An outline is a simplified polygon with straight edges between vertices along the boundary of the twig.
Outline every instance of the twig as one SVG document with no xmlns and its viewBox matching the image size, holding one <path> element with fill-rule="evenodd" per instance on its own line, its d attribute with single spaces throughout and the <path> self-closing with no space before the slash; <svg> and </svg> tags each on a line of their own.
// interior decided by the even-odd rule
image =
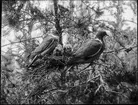
<svg viewBox="0 0 138 105">
<path fill-rule="evenodd" d="M 82 72 L 91 70 L 93 69 L 86 69 L 84 70 L 79 72 L 77 75 L 81 74 Z"/>
<path fill-rule="evenodd" d="M 85 70 L 87 68 L 91 65 L 91 63 L 83 69 L 81 71 Z"/>
<path fill-rule="evenodd" d="M 92 63 L 95 64 L 93 63 L 97 64 L 99 64 L 95 62 L 91 62 L 90 64 L 79 72 L 78 75 L 83 72 L 85 71 L 91 70 L 93 69 L 87 69 L 87 70 L 85 69 L 89 67 L 90 66 L 91 66 Z"/>
<path fill-rule="evenodd" d="M 53 88 L 55 89 L 51 89 L 47 91 L 44 91 L 43 94 L 47 94 L 49 92 L 54 91 L 59 89 L 57 88 Z M 60 90 L 61 90 L 61 89 L 60 88 Z"/>
<path fill-rule="evenodd" d="M 131 20 L 123 20 L 126 21 L 131 22 L 135 24 L 137 24 L 137 23 Z"/>
<path fill-rule="evenodd" d="M 110 90 L 105 90 L 105 91 L 114 93 L 119 94 L 123 94 L 120 92 L 118 92 Z"/>
<path fill-rule="evenodd" d="M 96 94 L 103 85 L 102 83 L 96 90 L 94 94 L 95 96 Z"/>
<path fill-rule="evenodd" d="M 120 50 L 127 49 L 125 50 L 132 48 L 132 49 L 136 47 L 137 47 L 137 45 L 129 48 L 124 48 L 124 47 L 120 49 L 116 50 L 118 51 L 122 51 Z M 115 52 L 113 49 L 112 51 L 104 52 L 102 53 L 110 53 Z"/>
<path fill-rule="evenodd" d="M 6 44 L 0 47 L 4 47 L 12 44 L 24 42 L 23 41 L 31 40 L 30 39 L 27 39 L 19 41 Z M 43 36 L 37 36 L 39 37 L 30 38 L 32 39 L 39 38 Z"/>
<path fill-rule="evenodd" d="M 90 80 L 90 82 L 95 79 L 101 76 L 99 75 L 98 75 L 93 78 L 87 81 L 89 82 Z"/>
<path fill-rule="evenodd" d="M 115 7 L 117 5 L 113 5 L 113 6 L 104 7 L 100 9 L 100 11 L 106 9 L 104 10 L 109 9 Z M 89 4 L 88 6 L 84 1 L 82 1 L 86 6 L 93 10 L 92 6 L 91 8 Z"/>
</svg>

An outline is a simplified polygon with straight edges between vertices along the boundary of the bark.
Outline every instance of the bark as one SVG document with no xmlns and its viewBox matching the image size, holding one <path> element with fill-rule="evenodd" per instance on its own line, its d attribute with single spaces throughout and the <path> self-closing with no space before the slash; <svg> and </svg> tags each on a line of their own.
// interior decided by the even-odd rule
<svg viewBox="0 0 138 105">
<path fill-rule="evenodd" d="M 54 5 L 55 19 L 55 24 L 56 22 L 55 27 L 58 32 L 59 38 L 59 44 L 63 45 L 62 40 L 62 29 L 60 25 L 60 15 L 58 13 L 58 0 L 53 0 Z"/>
</svg>

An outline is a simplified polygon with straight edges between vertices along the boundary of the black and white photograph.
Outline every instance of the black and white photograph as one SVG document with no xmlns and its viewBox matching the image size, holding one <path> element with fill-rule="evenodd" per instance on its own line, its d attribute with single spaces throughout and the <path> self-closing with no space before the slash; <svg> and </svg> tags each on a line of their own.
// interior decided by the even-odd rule
<svg viewBox="0 0 138 105">
<path fill-rule="evenodd" d="M 138 79 L 137 56 L 137 0 L 2 0 L 1 19 L 1 100 L 0 98 L 1 104 L 50 104 L 138 104 Z"/>
</svg>

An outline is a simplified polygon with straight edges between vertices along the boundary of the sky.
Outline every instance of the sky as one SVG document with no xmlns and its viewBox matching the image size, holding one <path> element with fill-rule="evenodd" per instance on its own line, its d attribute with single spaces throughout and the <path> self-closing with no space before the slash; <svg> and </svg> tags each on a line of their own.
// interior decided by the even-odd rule
<svg viewBox="0 0 138 105">
<path fill-rule="evenodd" d="M 133 20 L 137 23 L 137 16 L 134 16 L 134 15 L 132 11 L 128 6 L 125 6 L 123 7 L 125 10 L 123 14 L 123 18 L 124 18 L 131 21 L 132 20 Z M 1 38 L 2 42 L 1 40 L 1 46 L 2 46 L 9 43 L 9 40 L 14 41 L 15 39 L 15 34 L 21 34 L 19 31 L 18 33 L 13 30 L 12 30 L 9 35 L 5 36 Z M 39 2 L 40 4 L 40 7 L 38 3 L 38 1 L 34 1 L 36 2 L 34 5 L 34 6 L 39 6 L 39 7 L 42 11 L 43 10 L 51 8 L 52 10 L 52 6 L 51 1 L 47 0 L 49 1 L 45 1 L 41 0 L 43 1 Z M 115 20 L 114 17 L 109 14 L 109 12 L 105 11 L 104 10 L 104 15 L 100 18 L 99 19 L 109 20 L 113 21 Z M 34 30 L 36 31 L 32 31 L 31 35 L 34 37 L 41 36 L 43 34 L 42 31 L 38 30 Z M 137 24 L 132 23 L 133 22 L 127 22 L 129 23 L 122 28 L 125 29 L 128 27 L 131 27 L 131 29 L 136 28 L 137 28 Z M 65 8 L 67 6 L 68 8 L 68 3 L 65 1 L 59 3 L 62 5 L 64 4 Z M 2 47 L 1 50 L 2 51 L 6 52 L 8 47 L 10 46 L 4 46 L 6 47 Z M 66 43 L 67 39 L 67 36 L 65 35 L 63 36 L 63 40 L 64 42 L 62 43 Z M 5 31 L 3 30 L 7 31 L 8 29 L 8 27 L 4 27 L 6 28 L 2 29 L 2 33 Z M 75 1 L 75 5 L 78 5 L 79 3 L 79 1 Z M 38 39 L 41 44 L 42 40 L 42 39 L 40 38 Z M 105 5 L 109 6 L 110 4 L 107 2 L 109 1 L 105 2 L 108 3 Z M 91 1 L 91 3 L 93 2 L 95 1 Z M 15 45 L 17 45 L 16 43 Z M 14 49 L 14 46 L 13 47 Z"/>
</svg>

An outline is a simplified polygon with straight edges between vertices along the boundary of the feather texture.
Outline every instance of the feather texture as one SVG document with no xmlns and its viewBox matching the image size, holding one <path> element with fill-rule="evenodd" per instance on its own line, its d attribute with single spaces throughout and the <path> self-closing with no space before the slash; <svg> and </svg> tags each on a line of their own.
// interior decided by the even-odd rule
<svg viewBox="0 0 138 105">
<path fill-rule="evenodd" d="M 82 62 L 87 63 L 89 62 L 89 63 L 94 61 L 94 60 L 98 59 L 101 54 L 105 48 L 105 43 L 104 45 L 103 37 L 107 35 L 105 31 L 101 31 L 97 33 L 96 38 L 97 39 L 92 39 L 85 43 L 74 53 L 72 58 L 68 61 L 67 65 L 75 64 L 80 63 L 84 63 Z"/>
<path fill-rule="evenodd" d="M 51 54 L 57 45 L 58 41 L 58 38 L 50 35 L 46 36 L 48 37 L 45 37 L 41 44 L 37 47 L 36 48 L 31 54 L 30 57 L 30 59 L 33 59 L 36 55 L 41 54 L 43 56 L 46 54 Z"/>
<path fill-rule="evenodd" d="M 83 58 L 87 57 L 91 57 L 99 53 L 102 48 L 102 43 L 100 41 L 96 40 L 90 40 L 90 41 L 86 43 L 77 50 L 74 55 L 75 55 L 75 57 Z"/>
</svg>

